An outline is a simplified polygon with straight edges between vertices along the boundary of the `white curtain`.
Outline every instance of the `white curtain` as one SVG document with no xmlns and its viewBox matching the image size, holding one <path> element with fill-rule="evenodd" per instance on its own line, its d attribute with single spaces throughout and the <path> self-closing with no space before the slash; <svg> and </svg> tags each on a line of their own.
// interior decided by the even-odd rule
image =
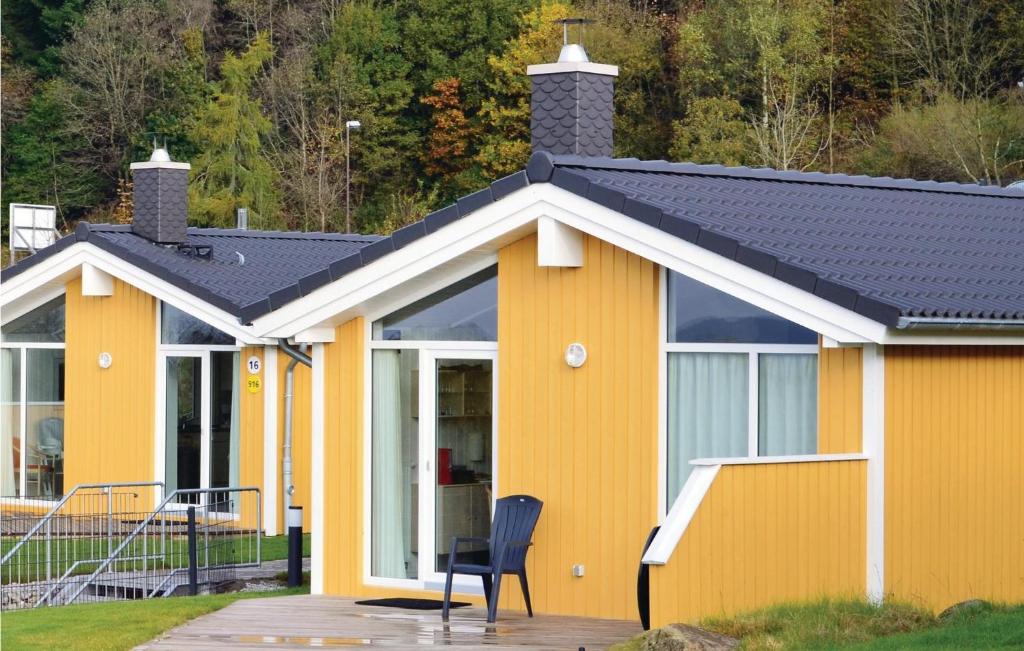
<svg viewBox="0 0 1024 651">
<path fill-rule="evenodd" d="M 167 358 L 166 363 L 165 403 L 165 494 L 169 494 L 177 488 L 178 470 L 178 424 L 179 368 L 182 358 Z"/>
<path fill-rule="evenodd" d="M 694 458 L 744 456 L 748 455 L 748 355 L 728 353 L 670 353 L 668 358 L 668 494 L 670 503 L 678 494 L 692 470 L 690 462 Z"/>
<path fill-rule="evenodd" d="M 812 354 L 760 354 L 759 362 L 759 456 L 814 454 L 817 450 L 817 356 Z"/>
<path fill-rule="evenodd" d="M 372 377 L 372 409 L 371 568 L 373 577 L 406 578 L 406 550 L 403 526 L 404 496 L 403 478 L 400 375 L 399 350 L 377 350 L 373 352 Z"/>
<path fill-rule="evenodd" d="M 236 487 L 240 486 L 240 374 L 240 353 L 234 352 L 232 358 L 231 406 L 229 450 L 229 486 Z"/>
<path fill-rule="evenodd" d="M 0 496 L 12 496 L 16 495 L 14 456 L 13 452 L 15 433 L 20 431 L 20 391 L 16 391 L 20 378 L 20 370 L 14 360 L 15 356 L 20 356 L 20 350 L 4 348 L 0 357 L 0 382 L 2 382 L 2 393 L 0 397 L 2 401 L 2 415 L 0 415 L 0 482 Z"/>
</svg>

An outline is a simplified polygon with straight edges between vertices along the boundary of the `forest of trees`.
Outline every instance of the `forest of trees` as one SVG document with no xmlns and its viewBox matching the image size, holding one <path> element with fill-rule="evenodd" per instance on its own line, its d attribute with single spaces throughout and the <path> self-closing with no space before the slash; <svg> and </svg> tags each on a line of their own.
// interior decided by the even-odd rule
<svg viewBox="0 0 1024 651">
<path fill-rule="evenodd" d="M 345 121 L 362 121 L 351 142 L 353 227 L 361 232 L 387 232 L 524 165 L 529 155 L 529 83 L 526 65 L 555 61 L 561 44 L 559 18 L 582 15 L 597 21 L 585 29 L 584 43 L 593 61 L 617 65 L 615 144 L 618 156 L 1001 184 L 1024 178 L 1024 0 L 381 0 L 13 0 L 2 4 L 2 170 L 4 213 L 9 202 L 55 204 L 65 230 L 78 221 L 130 221 L 130 162 L 147 159 L 154 140 L 166 144 L 175 160 L 191 162 L 190 213 L 195 225 L 232 226 L 236 207 L 248 206 L 252 228 L 341 231 L 345 224 Z"/>
</svg>

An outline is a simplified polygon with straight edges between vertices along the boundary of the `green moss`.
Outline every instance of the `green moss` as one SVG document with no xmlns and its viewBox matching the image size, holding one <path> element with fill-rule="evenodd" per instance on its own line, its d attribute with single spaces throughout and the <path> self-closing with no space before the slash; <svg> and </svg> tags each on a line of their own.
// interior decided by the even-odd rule
<svg viewBox="0 0 1024 651">
<path fill-rule="evenodd" d="M 824 600 L 812 603 L 780 605 L 727 618 L 706 618 L 698 626 L 741 640 L 741 648 L 751 650 L 798 650 L 855 649 L 861 651 L 891 651 L 907 649 L 981 649 L 1024 648 L 1024 606 L 998 606 L 984 603 L 964 609 L 942 620 L 923 610 L 906 604 L 890 602 L 878 607 L 858 600 Z M 615 651 L 640 651 L 643 647 L 641 638 L 637 637 L 614 647 Z"/>
</svg>

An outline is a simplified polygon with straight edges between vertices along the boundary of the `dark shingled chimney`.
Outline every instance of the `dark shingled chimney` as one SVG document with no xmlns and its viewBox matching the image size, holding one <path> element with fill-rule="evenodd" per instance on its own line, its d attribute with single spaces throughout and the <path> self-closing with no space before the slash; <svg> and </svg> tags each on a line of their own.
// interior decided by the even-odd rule
<svg viewBox="0 0 1024 651">
<path fill-rule="evenodd" d="M 613 100 L 613 80 L 619 74 L 616 66 L 600 64 L 590 62 L 581 44 L 568 44 L 568 25 L 586 23 L 585 19 L 568 19 L 563 21 L 564 44 L 557 63 L 528 66 L 527 73 L 532 79 L 531 113 L 531 138 L 533 151 L 546 151 L 553 154 L 573 154 L 587 156 L 612 156 L 614 107 Z"/>
<path fill-rule="evenodd" d="M 132 163 L 130 167 L 133 175 L 133 209 L 132 232 L 155 242 L 165 244 L 179 244 L 186 241 L 188 197 L 188 183 L 190 164 L 172 162 L 167 150 L 155 147 L 149 161 Z"/>
</svg>

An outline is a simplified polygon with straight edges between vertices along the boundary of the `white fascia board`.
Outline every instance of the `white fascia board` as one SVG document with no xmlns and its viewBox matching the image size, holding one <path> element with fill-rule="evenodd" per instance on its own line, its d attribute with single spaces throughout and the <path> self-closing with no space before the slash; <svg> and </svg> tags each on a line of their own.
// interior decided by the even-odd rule
<svg viewBox="0 0 1024 651">
<path fill-rule="evenodd" d="M 39 287 L 60 280 L 66 281 L 82 274 L 82 265 L 89 265 L 96 270 L 117 278 L 160 300 L 189 313 L 203 321 L 248 344 L 262 344 L 268 342 L 254 335 L 251 327 L 241 325 L 237 317 L 204 301 L 160 278 L 88 242 L 78 242 L 3 283 L 0 293 L 0 308 L 4 313 L 4 320 L 9 306 L 16 311 L 18 304 L 30 299 Z"/>
<path fill-rule="evenodd" d="M 302 330 L 332 321 L 338 315 L 412 279 L 428 273 L 440 266 L 501 239 L 510 232 L 533 223 L 542 213 L 544 185 L 527 186 L 463 218 L 411 243 L 397 252 L 391 253 L 272 312 L 253 321 L 254 331 L 262 337 L 289 337 Z"/>
<path fill-rule="evenodd" d="M 107 297 L 113 295 L 113 277 L 109 274 L 99 269 L 90 263 L 84 263 L 81 268 L 82 280 L 81 292 L 83 296 L 100 297 Z"/>
<path fill-rule="evenodd" d="M 789 284 L 548 183 L 530 185 L 350 274 L 255 320 L 252 327 L 259 337 L 291 337 L 297 332 L 323 324 L 335 324 L 339 316 L 366 304 L 385 292 L 472 252 L 492 251 L 512 234 L 524 235 L 536 229 L 539 218 L 550 218 L 690 277 L 818 333 L 842 346 L 869 343 L 931 345 L 1023 345 L 1024 335 L 904 334 Z"/>
</svg>

